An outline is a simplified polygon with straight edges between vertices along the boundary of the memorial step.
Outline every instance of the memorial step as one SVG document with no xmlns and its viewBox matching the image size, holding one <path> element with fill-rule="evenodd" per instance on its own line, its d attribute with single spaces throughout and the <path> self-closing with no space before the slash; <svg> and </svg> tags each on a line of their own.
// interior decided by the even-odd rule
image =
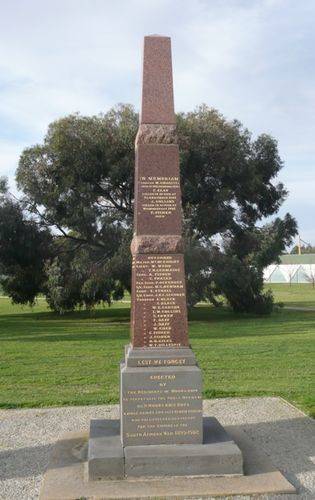
<svg viewBox="0 0 315 500">
<path fill-rule="evenodd" d="M 205 417 L 203 421 L 203 432 L 204 440 L 202 444 L 157 445 L 144 445 L 123 447 L 120 439 L 119 420 L 91 420 L 89 444 L 88 449 L 88 477 L 90 481 L 120 478 L 163 476 L 243 475 L 243 460 L 241 450 L 216 419 L 212 417 Z"/>
</svg>

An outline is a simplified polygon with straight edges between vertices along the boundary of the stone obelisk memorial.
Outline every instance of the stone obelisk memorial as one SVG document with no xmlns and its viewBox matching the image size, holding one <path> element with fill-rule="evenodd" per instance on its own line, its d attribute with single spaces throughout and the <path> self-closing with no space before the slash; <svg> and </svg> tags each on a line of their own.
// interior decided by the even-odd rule
<svg viewBox="0 0 315 500">
<path fill-rule="evenodd" d="M 131 246 L 132 260 L 131 342 L 125 349 L 125 355 L 120 367 L 120 419 L 91 419 L 89 432 L 68 433 L 56 443 L 44 481 L 40 498 L 44 500 L 87 498 L 163 498 L 171 496 L 183 498 L 236 494 L 294 492 L 294 487 L 258 453 L 242 432 L 229 429 L 240 444 L 245 455 L 246 475 L 243 475 L 243 454 L 231 437 L 214 417 L 202 417 L 202 374 L 190 346 L 188 335 L 183 249 L 179 157 L 174 110 L 170 37 L 154 36 L 145 37 L 144 44 L 142 99 L 140 122 L 135 147 L 136 163 L 135 176 L 134 234 Z M 216 479 L 210 476 L 225 476 Z"/>
<path fill-rule="evenodd" d="M 91 420 L 88 467 L 90 480 L 115 477 L 222 474 L 242 474 L 242 454 L 215 419 L 202 419 L 202 381 L 201 372 L 189 344 L 188 333 L 183 248 L 179 156 L 174 109 L 171 50 L 170 37 L 154 36 L 145 37 L 144 44 L 142 98 L 140 122 L 135 144 L 135 187 L 134 234 L 131 246 L 132 258 L 131 341 L 125 350 L 125 358 L 121 365 L 120 410 L 120 422 Z"/>
<path fill-rule="evenodd" d="M 134 218 L 134 235 L 131 246 L 132 256 L 131 343 L 126 352 L 125 363 L 121 371 L 121 435 L 124 446 L 141 445 L 191 443 L 202 443 L 202 417 L 201 374 L 189 345 L 187 320 L 182 233 L 181 195 L 179 171 L 179 151 L 177 141 L 173 97 L 173 89 L 170 38 L 153 36 L 145 38 L 144 47 L 142 101 L 139 130 L 136 139 L 135 199 Z"/>
</svg>

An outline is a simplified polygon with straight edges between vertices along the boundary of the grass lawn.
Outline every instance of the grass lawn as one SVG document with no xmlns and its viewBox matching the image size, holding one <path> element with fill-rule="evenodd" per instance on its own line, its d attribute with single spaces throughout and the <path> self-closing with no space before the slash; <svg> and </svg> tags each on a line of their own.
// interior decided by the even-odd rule
<svg viewBox="0 0 315 500">
<path fill-rule="evenodd" d="M 276 302 L 283 302 L 285 306 L 295 307 L 293 306 L 302 307 L 311 307 L 315 308 L 315 288 L 313 288 L 311 284 L 298 284 L 292 283 L 291 285 L 286 283 L 287 284 L 266 284 L 265 289 L 270 288 L 273 292 Z"/>
<path fill-rule="evenodd" d="M 33 310 L 12 305 L 8 299 L 2 298 L 0 302 L 0 408 L 118 403 L 119 389 L 119 362 L 122 357 L 124 345 L 129 341 L 129 302 L 117 303 L 110 308 L 98 309 L 92 313 L 81 311 L 60 316 L 48 311 L 45 300 L 39 300 Z M 236 315 L 226 309 L 216 310 L 210 306 L 200 305 L 190 315 L 190 340 L 203 372 L 204 398 L 234 396 L 267 395 L 280 395 L 314 416 L 314 374 L 311 369 L 314 357 L 315 312 L 308 312 L 279 310 L 269 317 L 260 317 Z"/>
</svg>

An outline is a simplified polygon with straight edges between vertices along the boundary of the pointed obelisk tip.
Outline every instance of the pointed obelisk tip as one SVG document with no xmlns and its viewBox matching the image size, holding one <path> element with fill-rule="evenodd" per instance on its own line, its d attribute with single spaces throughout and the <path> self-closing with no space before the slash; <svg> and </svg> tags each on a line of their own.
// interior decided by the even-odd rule
<svg viewBox="0 0 315 500">
<path fill-rule="evenodd" d="M 171 41 L 170 37 L 155 35 L 144 36 L 143 76 L 142 89 L 142 103 L 140 123 L 150 124 L 174 124 L 175 122 L 173 91 L 172 64 L 171 51 Z"/>
<path fill-rule="evenodd" d="M 157 34 L 151 34 L 144 37 L 145 38 L 165 38 L 170 40 L 170 37 L 168 36 Z"/>
</svg>

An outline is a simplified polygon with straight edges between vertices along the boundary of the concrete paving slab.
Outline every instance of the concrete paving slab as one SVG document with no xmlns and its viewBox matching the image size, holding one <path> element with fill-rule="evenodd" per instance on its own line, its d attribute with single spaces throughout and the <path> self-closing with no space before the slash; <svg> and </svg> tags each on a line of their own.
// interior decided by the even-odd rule
<svg viewBox="0 0 315 500">
<path fill-rule="evenodd" d="M 40 500 L 75 500 L 79 498 L 98 500 L 105 499 L 137 499 L 206 498 L 219 496 L 224 497 L 234 495 L 281 494 L 290 494 L 296 491 L 293 485 L 277 470 L 263 453 L 253 446 L 252 442 L 241 429 L 234 429 L 238 441 L 238 445 L 242 451 L 247 472 L 247 476 L 174 476 L 167 478 L 146 478 L 99 481 L 86 481 L 84 451 L 80 463 L 78 456 L 78 449 L 85 450 L 88 437 L 86 433 L 70 433 L 62 437 L 55 446 L 49 466 L 44 479 Z M 73 463 L 71 464 L 71 455 L 73 455 Z M 250 463 L 254 462 L 254 468 Z"/>
<path fill-rule="evenodd" d="M 313 499 L 315 495 L 315 422 L 298 409 L 277 397 L 255 397 L 251 398 L 233 398 L 204 400 L 204 415 L 215 416 L 226 428 L 236 442 L 235 430 L 237 425 L 255 446 L 264 452 L 272 463 L 297 489 L 297 493 L 289 496 L 290 500 Z M 13 410 L 0 410 L 0 500 L 32 500 L 38 499 L 44 473 L 47 467 L 52 447 L 64 432 L 88 430 L 91 418 L 119 418 L 119 405 L 72 407 Z M 268 494 L 258 498 L 283 500 L 287 495 Z M 248 499 L 238 495 L 237 499 Z M 251 461 L 251 468 L 256 464 Z"/>
</svg>

